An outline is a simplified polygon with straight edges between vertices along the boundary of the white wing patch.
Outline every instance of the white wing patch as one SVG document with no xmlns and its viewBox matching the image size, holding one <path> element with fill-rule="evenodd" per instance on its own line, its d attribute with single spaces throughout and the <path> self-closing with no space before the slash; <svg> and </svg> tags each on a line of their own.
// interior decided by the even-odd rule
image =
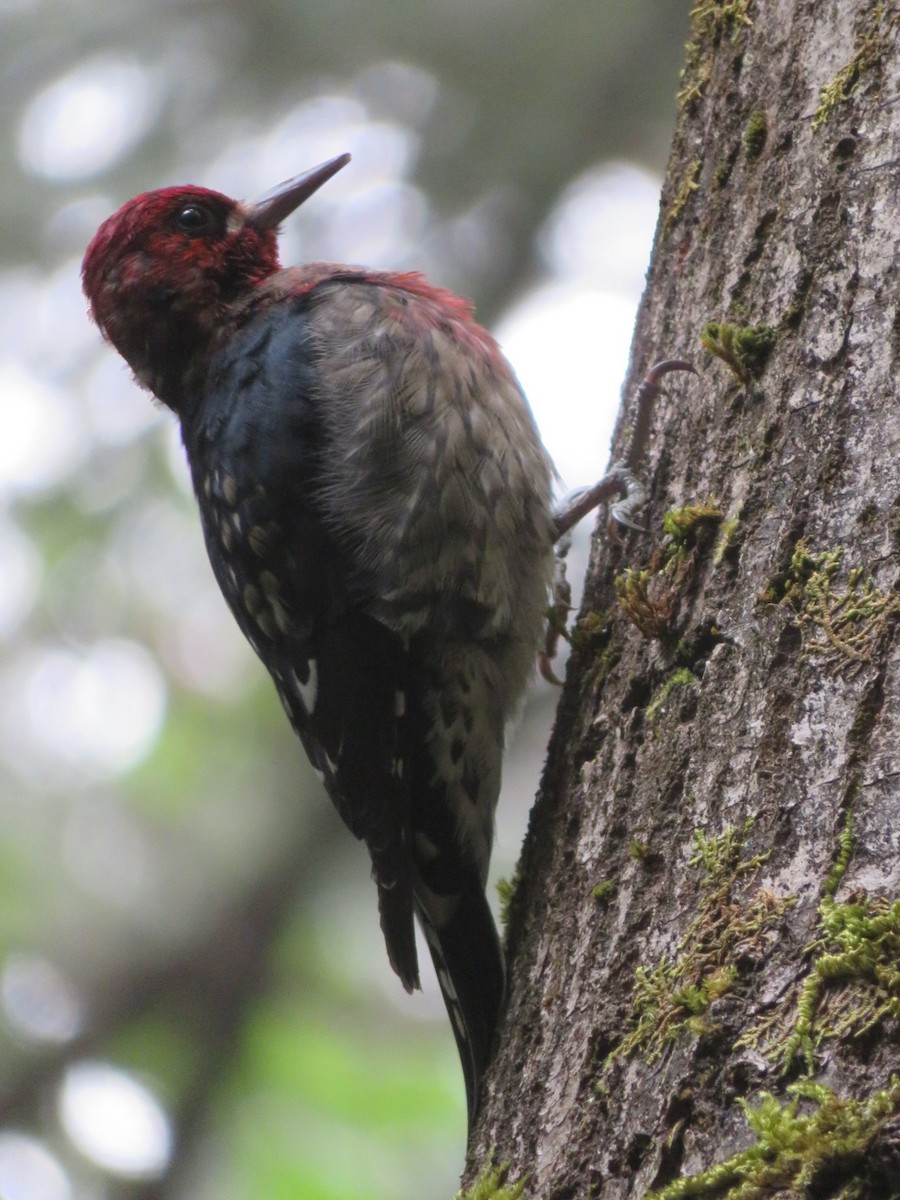
<svg viewBox="0 0 900 1200">
<path fill-rule="evenodd" d="M 306 683 L 302 683 L 296 671 L 292 671 L 292 681 L 296 692 L 308 713 L 312 714 L 314 710 L 317 696 L 318 684 L 317 659 L 309 659 L 308 664 L 309 675 Z"/>
<path fill-rule="evenodd" d="M 336 778 L 338 769 L 338 765 L 336 761 L 332 759 L 328 752 L 323 749 L 322 754 L 324 761 L 326 775 L 330 775 L 331 778 Z M 338 749 L 338 758 L 340 755 L 341 745 Z"/>
<path fill-rule="evenodd" d="M 394 694 L 395 717 L 399 720 L 406 716 L 407 703 L 406 692 L 401 689 L 397 689 Z M 391 768 L 392 775 L 398 780 L 403 778 L 404 770 L 404 761 L 402 757 L 398 756 L 392 759 Z"/>
</svg>

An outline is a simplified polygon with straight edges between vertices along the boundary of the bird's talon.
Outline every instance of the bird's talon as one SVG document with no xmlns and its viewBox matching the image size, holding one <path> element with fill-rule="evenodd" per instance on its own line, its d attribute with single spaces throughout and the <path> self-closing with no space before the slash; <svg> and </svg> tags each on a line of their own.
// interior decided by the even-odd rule
<svg viewBox="0 0 900 1200">
<path fill-rule="evenodd" d="M 564 681 L 558 677 L 553 670 L 552 665 L 552 655 L 542 651 L 538 658 L 538 669 L 542 678 L 552 685 L 562 687 Z"/>
<path fill-rule="evenodd" d="M 666 374 L 679 371 L 683 371 L 698 375 L 697 371 L 691 363 L 685 360 L 675 359 L 666 359 L 654 364 L 645 376 L 642 386 L 647 386 L 659 390 L 660 381 Z"/>
<path fill-rule="evenodd" d="M 576 523 L 595 508 L 618 494 L 619 498 L 611 505 L 607 525 L 608 535 L 614 544 L 620 544 L 622 528 L 646 533 L 646 528 L 632 519 L 646 503 L 645 490 L 635 471 L 643 456 L 648 437 L 653 401 L 661 394 L 661 382 L 667 374 L 680 371 L 698 374 L 692 364 L 682 359 L 663 359 L 653 365 L 646 374 L 637 391 L 637 411 L 633 433 L 627 454 L 615 463 L 601 480 L 592 487 L 581 488 L 569 493 L 556 511 L 554 524 L 557 542 L 568 535 Z M 549 645 L 541 658 L 540 669 L 546 679 L 552 652 Z"/>
<path fill-rule="evenodd" d="M 625 510 L 626 501 L 622 504 L 613 505 L 610 511 L 610 524 L 616 527 L 624 527 L 635 531 L 645 533 L 648 528 L 630 519 L 630 517 Z"/>
</svg>

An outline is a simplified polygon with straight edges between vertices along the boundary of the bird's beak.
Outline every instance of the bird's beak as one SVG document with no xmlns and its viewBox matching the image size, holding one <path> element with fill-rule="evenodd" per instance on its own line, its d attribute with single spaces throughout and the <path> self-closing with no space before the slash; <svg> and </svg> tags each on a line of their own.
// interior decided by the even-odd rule
<svg viewBox="0 0 900 1200">
<path fill-rule="evenodd" d="M 244 207 L 246 224 L 260 231 L 275 228 L 291 213 L 308 199 L 350 161 L 352 155 L 344 153 L 278 185 L 255 203 Z"/>
</svg>

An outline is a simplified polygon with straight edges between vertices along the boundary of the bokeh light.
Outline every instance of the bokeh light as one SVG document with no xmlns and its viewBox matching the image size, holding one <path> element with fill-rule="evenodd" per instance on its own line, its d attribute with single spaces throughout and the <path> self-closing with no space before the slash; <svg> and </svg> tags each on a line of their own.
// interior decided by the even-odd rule
<svg viewBox="0 0 900 1200">
<path fill-rule="evenodd" d="M 7 696 L 8 729 L 16 730 L 15 755 L 21 765 L 30 750 L 36 763 L 49 768 L 56 761 L 63 773 L 74 768 L 87 776 L 115 775 L 136 765 L 149 752 L 160 730 L 166 706 L 166 683 L 157 662 L 142 645 L 122 639 L 105 639 L 79 652 L 64 648 L 48 646 L 26 652 L 10 674 L 11 687 Z"/>
<path fill-rule="evenodd" d="M 0 577 L 0 639 L 10 637 L 24 619 L 38 596 L 41 573 L 41 557 L 35 545 L 11 519 L 0 517 L 0 561 L 4 565 Z"/>
<path fill-rule="evenodd" d="M 8 956 L 0 974 L 0 1000 L 7 1023 L 21 1036 L 33 1041 L 57 1043 L 67 1042 L 80 1031 L 82 1023 L 82 1007 L 76 991 L 68 978 L 56 964 L 41 955 L 20 952 Z"/>
<path fill-rule="evenodd" d="M 25 491 L 49 487 L 69 477 L 83 460 L 88 450 L 84 427 L 65 390 L 60 386 L 39 378 L 19 362 L 0 362 L 0 393 L 4 398 L 5 435 L 0 440 L 0 490 Z"/>
<path fill-rule="evenodd" d="M 57 1159 L 39 1139 L 14 1131 L 0 1132 L 0 1199 L 5 1200 L 71 1200 L 73 1194 L 67 1175 Z"/>
<path fill-rule="evenodd" d="M 600 280 L 605 291 L 635 302 L 642 291 L 651 242 L 659 211 L 660 178 L 630 164 L 616 162 L 599 165 L 581 175 L 567 187 L 539 233 L 539 245 L 554 274 L 586 286 L 596 287 Z"/>
<path fill-rule="evenodd" d="M 61 1088 L 59 1101 L 60 1117 L 65 1131 L 82 1154 L 113 1173 L 128 1177 L 151 1177 L 163 1172 L 171 1152 L 171 1130 L 167 1115 L 152 1093 L 131 1075 L 104 1062 L 84 1061 L 72 1065 L 67 1071 Z"/>
<path fill-rule="evenodd" d="M 530 293 L 499 325 L 498 336 L 515 369 L 561 478 L 562 491 L 593 482 L 604 472 L 609 456 L 609 441 L 619 402 L 619 389 L 627 363 L 636 304 L 607 293 L 566 284 L 551 284 Z"/>
<path fill-rule="evenodd" d="M 138 144 L 155 120 L 161 101 L 160 86 L 153 73 L 130 56 L 103 55 L 84 61 L 37 93 L 26 106 L 19 129 L 19 150 L 23 166 L 37 174 L 59 181 L 85 179 L 108 169 Z"/>
</svg>

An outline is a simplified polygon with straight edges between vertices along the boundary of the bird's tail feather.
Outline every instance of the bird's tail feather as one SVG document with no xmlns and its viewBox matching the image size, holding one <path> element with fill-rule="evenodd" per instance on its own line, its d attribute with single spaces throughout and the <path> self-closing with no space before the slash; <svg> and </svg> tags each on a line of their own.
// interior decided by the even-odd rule
<svg viewBox="0 0 900 1200">
<path fill-rule="evenodd" d="M 400 979 L 408 993 L 420 988 L 419 973 L 414 928 L 412 891 L 408 878 L 398 880 L 395 876 L 393 886 L 386 886 L 378 882 L 378 899 L 380 922 L 391 966 Z M 374 875 L 378 881 L 377 862 Z"/>
<path fill-rule="evenodd" d="M 491 1060 L 505 992 L 505 971 L 500 941 L 485 894 L 480 887 L 475 886 L 455 898 L 441 897 L 436 907 L 428 893 L 417 895 L 416 911 L 429 948 L 457 1044 L 465 1081 L 470 1131 L 477 1112 L 484 1075 Z"/>
</svg>

